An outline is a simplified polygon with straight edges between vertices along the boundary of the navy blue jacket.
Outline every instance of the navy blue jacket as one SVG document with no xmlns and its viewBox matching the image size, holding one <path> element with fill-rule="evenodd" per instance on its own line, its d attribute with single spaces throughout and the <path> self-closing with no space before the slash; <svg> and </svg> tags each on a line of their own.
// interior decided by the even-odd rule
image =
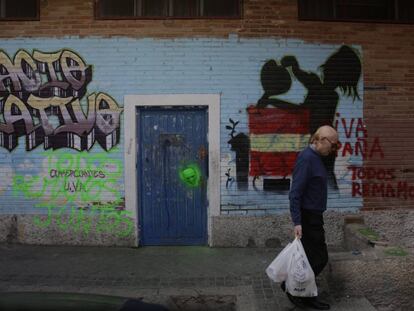
<svg viewBox="0 0 414 311">
<path fill-rule="evenodd" d="M 326 210 L 327 202 L 327 171 L 319 154 L 309 146 L 301 152 L 300 152 L 296 161 L 292 177 L 292 183 L 289 195 L 291 217 L 294 225 L 301 225 L 301 209 L 311 210 L 312 211 L 322 213 Z"/>
</svg>

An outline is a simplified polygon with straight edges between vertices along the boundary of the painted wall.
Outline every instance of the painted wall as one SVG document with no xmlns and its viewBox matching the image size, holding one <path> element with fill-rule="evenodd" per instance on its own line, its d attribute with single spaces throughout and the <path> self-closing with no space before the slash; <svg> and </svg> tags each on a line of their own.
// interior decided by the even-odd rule
<svg viewBox="0 0 414 311">
<path fill-rule="evenodd" d="M 124 96 L 135 94 L 203 93 L 221 94 L 221 214 L 257 215 L 286 213 L 288 209 L 287 193 L 292 166 L 298 151 L 304 147 L 313 128 L 328 121 L 338 128 L 342 145 L 335 161 L 331 163 L 331 181 L 329 191 L 329 206 L 334 209 L 354 211 L 362 207 L 360 180 L 364 178 L 360 168 L 366 158 L 380 159 L 384 156 L 379 139 L 368 145 L 363 116 L 363 78 L 361 66 L 362 51 L 359 46 L 309 44 L 299 40 L 245 39 L 232 36 L 226 39 L 184 39 L 68 38 L 58 39 L 44 38 L 4 39 L 0 47 L 1 135 L 0 146 L 1 194 L 0 211 L 2 215 L 34 215 L 32 223 L 49 234 L 61 230 L 84 238 L 90 234 L 109 234 L 121 240 L 136 235 L 136 210 L 126 210 L 124 199 L 124 137 L 123 118 Z M 321 117 L 321 108 L 312 99 L 313 94 L 329 101 L 329 112 Z M 392 172 L 376 170 L 369 172 L 380 179 L 392 178 Z M 335 73 L 344 84 L 336 85 L 328 83 L 329 74 L 335 82 Z M 349 66 L 353 72 L 342 75 Z M 300 76 L 309 75 L 311 82 Z"/>
<path fill-rule="evenodd" d="M 92 66 L 77 53 L 65 48 L 58 48 L 51 51 L 41 51 L 37 49 L 7 51 L 6 44 L 0 53 L 1 74 L 0 79 L 0 108 L 2 119 L 0 126 L 1 168 L 6 178 L 2 178 L 2 199 L 1 214 L 34 214 L 32 226 L 47 230 L 53 228 L 88 236 L 92 230 L 122 237 L 133 235 L 135 226 L 130 217 L 130 212 L 125 210 L 123 187 L 123 172 L 122 149 L 119 145 L 120 139 L 120 124 L 122 109 L 114 98 L 105 92 L 89 91 L 88 86 L 92 79 Z"/>
<path fill-rule="evenodd" d="M 362 55 L 360 47 L 343 47 L 336 45 L 315 45 L 297 41 L 266 39 L 240 39 L 234 36 L 227 39 L 180 39 L 170 40 L 134 39 L 81 39 L 77 38 L 57 39 L 11 39 L 2 41 L 0 59 L 2 69 L 0 80 L 2 122 L 0 130 L 2 185 L 1 214 L 34 214 L 33 225 L 45 229 L 51 226 L 56 230 L 66 230 L 77 235 L 88 235 L 92 230 L 112 234 L 122 238 L 135 234 L 136 210 L 125 210 L 123 172 L 123 99 L 126 94 L 221 93 L 221 213 L 259 215 L 287 211 L 287 183 L 295 156 L 305 145 L 319 112 L 306 107 L 313 85 L 300 81 L 296 67 L 322 82 L 320 66 L 336 56 L 333 72 L 341 74 L 342 62 L 340 51 L 346 49 L 345 61 L 351 57 L 358 68 Z M 330 119 L 339 130 L 342 147 L 332 168 L 333 183 L 329 195 L 330 207 L 354 209 L 362 207 L 362 201 L 353 183 L 365 156 L 379 156 L 380 147 L 361 146 L 365 136 L 362 112 L 362 71 L 357 68 L 352 87 L 344 86 L 344 92 L 334 86 L 329 90 L 334 97 Z M 282 105 L 290 105 L 299 111 L 292 116 Z"/>
</svg>

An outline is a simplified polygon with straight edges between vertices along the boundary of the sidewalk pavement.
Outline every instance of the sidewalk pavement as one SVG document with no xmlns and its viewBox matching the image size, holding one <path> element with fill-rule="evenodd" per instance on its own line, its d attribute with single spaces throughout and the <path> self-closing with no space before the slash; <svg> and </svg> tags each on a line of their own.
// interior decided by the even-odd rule
<svg viewBox="0 0 414 311">
<path fill-rule="evenodd" d="M 172 310 L 203 310 L 274 311 L 295 309 L 277 284 L 270 281 L 264 271 L 281 249 L 255 248 L 164 247 L 123 248 L 113 247 L 37 246 L 1 244 L 0 249 L 0 292 L 27 291 L 86 293 L 112 295 L 135 298 L 143 297 L 144 301 L 164 304 Z M 318 279 L 321 298 L 331 303 L 331 310 L 342 311 L 350 310 L 367 311 L 375 310 L 365 297 L 338 297 L 330 294 L 327 284 L 323 278 Z"/>
</svg>

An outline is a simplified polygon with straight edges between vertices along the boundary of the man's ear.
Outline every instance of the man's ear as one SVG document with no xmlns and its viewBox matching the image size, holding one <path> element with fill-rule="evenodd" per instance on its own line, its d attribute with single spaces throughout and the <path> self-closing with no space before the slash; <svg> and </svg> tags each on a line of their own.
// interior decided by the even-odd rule
<svg viewBox="0 0 414 311">
<path fill-rule="evenodd" d="M 310 143 L 312 144 L 318 141 L 319 141 L 319 135 L 317 135 L 316 133 L 312 135 L 310 139 Z"/>
</svg>

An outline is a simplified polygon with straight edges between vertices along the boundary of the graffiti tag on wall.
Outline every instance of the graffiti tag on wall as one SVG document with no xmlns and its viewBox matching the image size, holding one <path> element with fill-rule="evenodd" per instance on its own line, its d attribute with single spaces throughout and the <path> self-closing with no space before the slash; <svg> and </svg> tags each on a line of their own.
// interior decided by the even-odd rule
<svg viewBox="0 0 414 311">
<path fill-rule="evenodd" d="M 44 152 L 43 167 L 43 171 L 38 174 L 28 174 L 27 171 L 23 174 L 15 174 L 13 178 L 13 187 L 15 195 L 22 195 L 31 199 L 41 199 L 45 202 L 54 203 L 58 205 L 74 202 L 81 206 L 93 205 L 96 202 L 113 202 L 114 205 L 123 200 L 120 194 L 119 185 L 123 170 L 123 164 L 121 160 L 113 159 L 108 157 L 104 154 L 86 154 L 81 153 L 77 154 L 60 152 L 59 154 L 49 151 Z"/>
<path fill-rule="evenodd" d="M 95 206 L 88 210 L 72 206 L 73 207 L 57 207 L 46 204 L 36 206 L 49 209 L 46 217 L 42 216 L 35 216 L 34 220 L 34 224 L 39 227 L 44 228 L 48 227 L 55 221 L 56 226 L 62 230 L 71 230 L 75 232 L 80 232 L 87 236 L 91 233 L 92 229 L 98 233 L 111 233 L 122 238 L 129 236 L 133 233 L 134 223 L 131 217 L 132 212 L 123 210 L 121 211 L 109 205 Z"/>
<path fill-rule="evenodd" d="M 348 169 L 352 174 L 352 197 L 377 197 L 400 198 L 405 200 L 410 199 L 414 199 L 414 186 L 406 181 L 396 180 L 396 169 L 392 168 L 368 167 L 349 166 Z"/>
<path fill-rule="evenodd" d="M 85 94 L 87 86 L 92 78 L 91 66 L 86 64 L 78 54 L 65 49 L 52 53 L 45 53 L 35 50 L 32 55 L 23 50 L 18 50 L 12 61 L 5 52 L 0 50 L 0 113 L 5 121 L 0 123 L 0 146 L 10 151 L 17 147 L 19 137 L 25 135 L 26 150 L 29 151 L 43 144 L 45 149 L 71 148 L 79 151 L 90 150 L 96 140 L 105 150 L 109 150 L 119 143 L 120 137 L 120 115 L 122 111 L 114 99 L 105 93 L 91 94 L 87 97 L 87 115 L 83 110 L 81 100 Z M 53 126 L 52 117 L 58 117 L 59 125 Z"/>
<path fill-rule="evenodd" d="M 351 177 L 352 193 L 352 197 L 377 197 L 400 198 L 405 200 L 410 199 L 414 199 L 414 186 L 406 181 L 397 180 L 397 169 L 388 167 L 384 168 L 376 166 L 366 166 L 350 165 L 346 168 Z M 360 156 L 364 159 L 384 159 L 385 155 L 379 138 L 375 137 L 369 145 L 368 142 L 368 136 L 365 125 L 362 118 L 347 120 L 338 116 L 335 126 L 343 129 L 347 139 L 355 138 L 353 143 L 347 141 L 341 144 L 341 148 L 338 153 L 342 156 Z"/>
<path fill-rule="evenodd" d="M 13 176 L 13 190 L 15 196 L 23 196 L 29 199 L 40 199 L 40 203 L 35 204 L 36 208 L 47 210 L 47 216 L 34 216 L 34 225 L 44 228 L 54 224 L 62 230 L 71 230 L 87 236 L 93 231 L 99 233 L 111 233 L 122 238 L 131 235 L 134 227 L 131 212 L 125 210 L 125 204 L 119 187 L 123 174 L 123 164 L 121 160 L 113 159 L 102 153 L 95 154 L 82 152 L 78 153 L 59 151 L 47 151 L 43 153 L 42 171 L 30 175 L 30 167 L 35 166 L 27 160 L 21 167 L 24 171 Z"/>
<path fill-rule="evenodd" d="M 344 118 L 341 118 L 339 113 L 336 113 L 337 119 L 334 126 L 335 129 L 340 130 L 344 132 L 346 141 L 341 143 L 339 143 L 338 154 L 344 157 L 348 155 L 352 155 L 361 156 L 363 160 L 366 159 L 371 159 L 377 157 L 384 158 L 384 154 L 378 137 L 374 138 L 373 142 L 369 144 L 367 139 L 368 137 L 365 124 L 362 118 L 352 118 L 348 120 Z M 353 143 L 349 140 L 354 135 L 355 140 Z"/>
</svg>

